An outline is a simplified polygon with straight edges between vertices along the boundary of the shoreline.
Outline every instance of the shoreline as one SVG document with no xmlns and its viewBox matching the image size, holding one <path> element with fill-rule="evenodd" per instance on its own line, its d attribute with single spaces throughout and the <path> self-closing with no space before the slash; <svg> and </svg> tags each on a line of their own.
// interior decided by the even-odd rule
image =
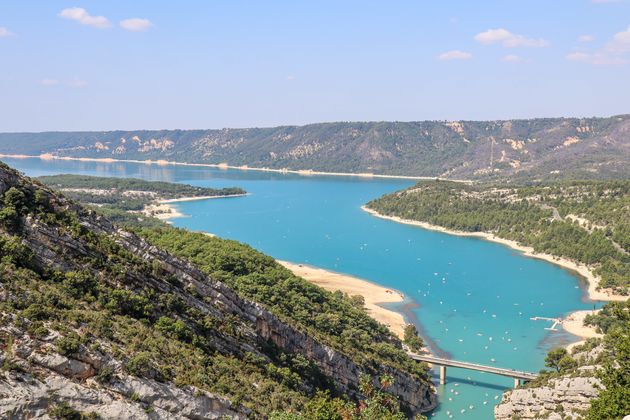
<svg viewBox="0 0 630 420">
<path fill-rule="evenodd" d="M 216 199 L 222 198 L 226 198 L 243 197 L 249 195 L 249 193 L 244 193 L 242 194 L 234 194 L 222 195 L 200 196 L 194 196 L 177 198 L 173 199 L 169 199 L 159 200 L 158 203 L 163 204 L 167 204 L 179 202 L 185 202 L 201 200 Z"/>
<path fill-rule="evenodd" d="M 528 246 L 522 245 L 515 241 L 501 238 L 489 233 L 483 232 L 467 232 L 448 229 L 443 227 L 424 222 L 401 218 L 396 216 L 389 216 L 381 214 L 365 206 L 361 206 L 362 210 L 376 217 L 396 222 L 415 226 L 430 230 L 457 236 L 474 237 L 501 244 L 518 251 L 522 252 L 524 256 L 543 260 L 574 272 L 587 280 L 588 284 L 586 294 L 589 299 L 595 301 L 626 301 L 630 296 L 615 295 L 609 292 L 596 290 L 600 280 L 587 266 L 577 263 L 566 258 L 554 256 L 550 254 L 540 253 L 535 252 L 533 248 Z"/>
<path fill-rule="evenodd" d="M 571 343 L 565 348 L 570 352 L 574 347 L 585 343 L 586 339 L 591 338 L 599 338 L 603 337 L 603 334 L 598 333 L 594 327 L 584 325 L 584 318 L 588 315 L 597 313 L 601 310 L 578 310 L 570 313 L 567 317 L 562 320 L 561 325 L 565 331 L 573 335 L 581 338 L 581 340 Z"/>
<path fill-rule="evenodd" d="M 118 162 L 127 163 L 154 164 L 162 166 L 166 165 L 181 166 L 196 166 L 227 170 L 227 169 L 264 172 L 287 174 L 295 174 L 301 176 L 325 176 L 348 177 L 355 177 L 371 179 L 394 179 L 423 180 L 442 180 L 470 184 L 474 182 L 470 180 L 466 180 L 448 179 L 437 176 L 420 176 L 390 175 L 367 173 L 330 172 L 309 170 L 295 170 L 286 168 L 278 169 L 262 167 L 251 167 L 247 165 L 236 166 L 225 163 L 211 164 L 182 162 L 163 160 L 148 160 L 126 159 L 102 158 L 83 158 L 58 156 L 50 154 L 33 155 L 13 154 L 4 154 L 0 153 L 0 158 L 27 159 L 34 158 L 38 158 L 42 160 L 55 160 L 108 163 L 114 163 Z"/>
<path fill-rule="evenodd" d="M 349 295 L 361 295 L 365 300 L 365 307 L 369 316 L 388 327 L 392 333 L 402 340 L 404 335 L 404 328 L 407 323 L 402 313 L 380 306 L 385 303 L 401 303 L 405 301 L 405 296 L 399 291 L 362 279 L 345 274 L 339 273 L 308 265 L 276 260 L 280 264 L 298 276 L 303 278 L 309 282 L 331 292 L 338 290 Z"/>
<path fill-rule="evenodd" d="M 481 232 L 466 232 L 447 229 L 443 227 L 424 222 L 400 218 L 401 217 L 383 215 L 365 206 L 361 206 L 362 210 L 373 216 L 399 223 L 411 225 L 430 230 L 457 236 L 475 237 L 500 244 L 521 252 L 527 257 L 540 259 L 577 273 L 580 276 L 586 279 L 588 283 L 586 294 L 589 299 L 595 301 L 626 301 L 629 297 L 596 290 L 600 280 L 588 267 L 564 258 L 542 253 L 536 253 L 532 247 L 522 245 L 515 241 L 501 238 L 489 233 Z M 571 313 L 560 323 L 565 331 L 582 339 L 564 347 L 569 351 L 576 346 L 584 343 L 587 338 L 602 337 L 594 329 L 583 325 L 583 319 L 590 310 L 578 310 Z"/>
<path fill-rule="evenodd" d="M 242 194 L 219 195 L 209 196 L 195 196 L 161 200 L 151 203 L 144 207 L 140 212 L 145 215 L 150 217 L 154 217 L 160 220 L 168 222 L 169 219 L 176 218 L 185 217 L 186 215 L 180 212 L 176 207 L 172 205 L 174 203 L 223 198 L 243 197 L 248 195 L 248 193 Z"/>
</svg>

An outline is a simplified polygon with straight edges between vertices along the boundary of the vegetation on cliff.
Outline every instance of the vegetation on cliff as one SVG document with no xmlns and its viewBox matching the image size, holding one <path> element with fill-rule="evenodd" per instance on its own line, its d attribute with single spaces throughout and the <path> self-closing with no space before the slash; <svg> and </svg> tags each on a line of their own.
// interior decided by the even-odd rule
<svg viewBox="0 0 630 420">
<path fill-rule="evenodd" d="M 598 398 L 591 403 L 591 407 L 586 418 L 592 420 L 615 418 L 620 418 L 630 413 L 630 299 L 623 303 L 615 302 L 607 304 L 598 316 L 585 321 L 599 326 L 604 333 L 603 345 L 609 356 L 602 362 L 602 369 L 598 371 L 597 375 L 605 388 L 599 394 Z"/>
<path fill-rule="evenodd" d="M 604 337 L 600 339 L 590 339 L 584 344 L 575 347 L 570 355 L 567 350 L 560 348 L 551 350 L 546 359 L 546 364 L 553 371 L 541 371 L 541 377 L 527 385 L 531 388 L 536 388 L 549 383 L 553 379 L 578 376 L 592 376 L 598 380 L 601 386 L 598 396 L 590 402 L 590 406 L 584 414 L 584 418 L 589 420 L 610 419 L 619 419 L 626 415 L 630 412 L 630 299 L 625 302 L 608 302 L 597 315 L 591 315 L 585 319 L 585 324 L 597 327 L 600 332 L 604 333 Z M 590 357 L 583 357 L 590 354 Z"/>
<path fill-rule="evenodd" d="M 410 386 L 425 390 L 430 398 L 426 368 L 406 360 L 399 341 L 345 296 L 324 291 L 291 274 L 272 259 L 238 243 L 164 227 L 158 229 L 136 228 L 151 242 L 200 265 L 201 271 L 145 242 L 132 233 L 113 226 L 106 219 L 61 197 L 46 187 L 21 176 L 3 165 L 0 169 L 0 343 L 3 375 L 25 375 L 36 382 L 50 372 L 35 362 L 34 355 L 57 353 L 67 366 L 83 366 L 78 374 L 96 380 L 94 387 L 117 387 L 133 378 L 190 389 L 190 395 L 216 395 L 230 398 L 226 409 L 260 416 L 275 411 L 301 412 L 324 392 L 347 406 L 361 399 L 374 400 L 353 383 L 354 365 L 369 378 L 368 383 L 396 376 L 392 394 Z M 396 416 L 401 407 L 409 409 L 409 401 L 387 395 L 388 409 Z M 127 400 L 143 405 L 147 411 L 155 408 L 141 395 L 130 393 Z M 50 411 L 65 407 L 61 395 L 50 400 Z M 24 342 L 33 343 L 28 350 L 33 356 L 25 357 Z M 95 365 L 82 361 L 95 359 L 104 361 Z M 333 357 L 327 365 L 317 357 Z M 297 351 L 304 346 L 310 346 L 310 351 Z"/>
<path fill-rule="evenodd" d="M 168 226 L 164 228 L 139 230 L 139 234 L 150 242 L 174 255 L 188 260 L 211 277 L 222 281 L 243 296 L 263 304 L 276 315 L 293 323 L 358 361 L 368 369 L 373 365 L 390 365 L 412 373 L 420 380 L 428 380 L 425 368 L 411 360 L 402 349 L 399 342 L 386 327 L 368 316 L 362 307 L 358 307 L 351 299 L 339 292 L 331 293 L 296 276 L 273 259 L 244 244 L 235 241 L 222 239 Z"/>
</svg>

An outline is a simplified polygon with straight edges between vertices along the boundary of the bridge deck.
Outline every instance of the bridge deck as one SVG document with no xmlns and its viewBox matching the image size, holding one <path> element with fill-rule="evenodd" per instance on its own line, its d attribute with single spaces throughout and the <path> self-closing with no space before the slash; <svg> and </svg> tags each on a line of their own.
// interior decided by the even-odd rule
<svg viewBox="0 0 630 420">
<path fill-rule="evenodd" d="M 461 368 L 496 374 L 513 378 L 527 380 L 533 380 L 539 375 L 535 373 L 482 365 L 478 364 L 447 359 L 430 356 L 419 355 L 414 353 L 408 354 L 412 359 L 429 363 L 434 365 Z"/>
</svg>

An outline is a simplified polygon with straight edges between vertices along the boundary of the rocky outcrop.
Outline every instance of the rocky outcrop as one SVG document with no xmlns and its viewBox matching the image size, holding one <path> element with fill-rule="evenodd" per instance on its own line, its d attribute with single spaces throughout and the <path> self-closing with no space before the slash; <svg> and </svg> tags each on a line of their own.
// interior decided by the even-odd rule
<svg viewBox="0 0 630 420">
<path fill-rule="evenodd" d="M 25 373 L 13 372 L 0 372 L 0 417 L 8 419 L 39 418 L 46 418 L 51 408 L 62 402 L 66 403 L 76 410 L 85 413 L 95 413 L 102 419 L 217 419 L 221 418 L 242 419 L 247 418 L 247 412 L 235 410 L 229 400 L 193 388 L 181 389 L 172 384 L 159 383 L 153 380 L 125 376 L 106 386 L 91 380 L 84 383 L 78 383 L 60 374 L 53 373 L 37 378 Z"/>
<path fill-rule="evenodd" d="M 495 417 L 499 420 L 518 418 L 523 419 L 532 419 L 545 418 L 558 420 L 565 419 L 580 419 L 583 411 L 589 408 L 591 400 L 597 397 L 602 388 L 602 382 L 594 375 L 599 368 L 598 361 L 604 349 L 601 344 L 593 347 L 576 348 L 576 352 L 571 356 L 579 366 L 574 372 L 550 379 L 543 385 L 517 389 L 504 393 L 501 403 L 495 407 Z"/>
<path fill-rule="evenodd" d="M 563 377 L 551 381 L 548 385 L 539 387 L 513 390 L 505 393 L 500 404 L 495 407 L 495 418 L 498 420 L 518 418 L 525 419 L 533 419 L 544 418 L 561 420 L 562 419 L 578 419 L 581 411 L 589 408 L 590 401 L 597 396 L 601 388 L 601 382 L 595 377 Z"/>
<path fill-rule="evenodd" d="M 240 407 L 234 407 L 229 400 L 191 386 L 178 387 L 171 383 L 162 383 L 152 379 L 136 377 L 123 373 L 120 362 L 103 353 L 83 348 L 71 356 L 57 354 L 52 343 L 59 337 L 55 332 L 43 339 L 34 339 L 24 332 L 13 328 L 2 327 L 0 333 L 4 336 L 12 335 L 13 341 L 10 350 L 12 357 L 10 363 L 16 366 L 0 373 L 0 418 L 16 419 L 45 417 L 56 405 L 63 402 L 80 412 L 93 413 L 104 419 L 217 419 L 222 418 L 245 419 L 250 411 Z M 97 373 L 106 367 L 117 374 L 109 378 L 98 378 Z M 0 352 L 0 364 L 6 364 L 6 356 Z"/>
</svg>

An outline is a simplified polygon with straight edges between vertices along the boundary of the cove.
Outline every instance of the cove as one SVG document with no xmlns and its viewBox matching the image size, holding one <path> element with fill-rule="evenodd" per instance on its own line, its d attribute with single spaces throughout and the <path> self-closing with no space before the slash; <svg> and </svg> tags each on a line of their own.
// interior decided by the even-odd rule
<svg viewBox="0 0 630 420">
<path fill-rule="evenodd" d="M 172 220 L 174 225 L 244 242 L 276 258 L 311 265 L 360 277 L 402 291 L 408 300 L 399 306 L 430 340 L 435 353 L 466 361 L 535 372 L 544 367 L 544 356 L 550 347 L 571 341 L 572 337 L 564 333 L 548 333 L 546 323 L 529 320 L 532 316 L 559 317 L 575 310 L 592 308 L 593 304 L 585 300 L 577 278 L 564 269 L 542 261 L 525 257 L 507 247 L 475 238 L 452 236 L 373 217 L 360 209 L 363 204 L 381 195 L 410 186 L 414 182 L 397 179 L 372 179 L 321 176 L 313 177 L 186 166 L 164 166 L 115 162 L 44 161 L 37 159 L 2 159 L 8 164 L 32 176 L 66 173 L 106 176 L 134 177 L 214 187 L 240 186 L 251 194 L 245 197 L 177 203 L 178 210 L 188 216 Z M 500 399 L 503 390 L 511 387 L 513 380 L 492 375 L 448 368 L 447 385 L 438 387 L 440 406 L 428 416 L 437 419 L 459 418 L 474 419 L 492 418 L 493 407 Z"/>
</svg>

